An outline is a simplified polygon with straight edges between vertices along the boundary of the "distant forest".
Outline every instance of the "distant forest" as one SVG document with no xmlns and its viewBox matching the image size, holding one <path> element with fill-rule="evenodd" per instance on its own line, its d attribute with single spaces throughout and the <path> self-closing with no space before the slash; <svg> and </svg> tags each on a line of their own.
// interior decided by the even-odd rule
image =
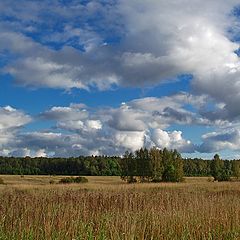
<svg viewBox="0 0 240 240">
<path fill-rule="evenodd" d="M 124 157 L 110 156 L 84 156 L 65 158 L 54 158 L 38 157 L 34 158 L 26 157 L 23 158 L 19 157 L 0 157 L 0 174 L 29 175 L 70 175 L 101 176 L 122 176 L 124 172 L 126 172 L 126 153 Z M 187 159 L 181 158 L 184 176 L 213 176 L 213 160 L 204 160 L 200 158 L 196 158 L 192 159 L 188 158 Z M 222 169 L 229 175 L 236 175 L 236 168 L 239 168 L 240 164 L 240 160 L 221 160 L 220 164 Z M 164 163 L 169 161 L 168 156 L 163 154 L 160 160 Z M 146 150 L 148 155 L 151 150 Z M 141 162 L 138 155 L 137 156 L 138 161 Z M 146 158 L 142 160 L 146 162 Z M 180 154 L 176 155 L 180 157 Z M 129 153 L 127 155 L 129 158 Z M 133 153 L 133 155 L 137 153 Z"/>
</svg>

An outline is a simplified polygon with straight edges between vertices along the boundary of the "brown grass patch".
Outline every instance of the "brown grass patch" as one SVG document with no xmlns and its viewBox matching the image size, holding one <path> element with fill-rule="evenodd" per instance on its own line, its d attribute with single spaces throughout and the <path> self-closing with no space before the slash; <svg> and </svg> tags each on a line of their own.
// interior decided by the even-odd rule
<svg viewBox="0 0 240 240">
<path fill-rule="evenodd" d="M 27 176 L 23 178 L 16 176 L 1 176 L 8 185 L 0 186 L 0 239 L 40 239 L 44 240 L 49 239 L 122 239 L 126 240 L 137 239 L 167 239 L 171 240 L 188 239 L 240 239 L 240 196 L 239 183 L 235 182 L 225 183 L 208 182 L 208 178 L 187 178 L 185 183 L 126 184 L 117 177 L 87 177 L 89 182 L 85 184 L 62 185 L 56 184 L 49 184 L 50 179 L 58 180 L 62 177 L 36 176 Z"/>
</svg>

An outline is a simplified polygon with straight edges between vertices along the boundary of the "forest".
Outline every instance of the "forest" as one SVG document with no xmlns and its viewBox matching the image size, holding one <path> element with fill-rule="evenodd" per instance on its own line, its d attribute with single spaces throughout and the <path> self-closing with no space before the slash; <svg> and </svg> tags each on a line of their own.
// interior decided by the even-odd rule
<svg viewBox="0 0 240 240">
<path fill-rule="evenodd" d="M 128 181 L 134 181 L 134 176 L 138 176 L 143 181 L 158 181 L 162 180 L 167 181 L 171 179 L 175 181 L 180 181 L 183 176 L 189 177 L 192 176 L 213 176 L 215 180 L 228 180 L 232 176 L 239 178 L 240 176 L 240 160 L 222 160 L 219 155 L 216 154 L 213 159 L 205 160 L 198 158 L 191 159 L 189 158 L 186 159 L 182 158 L 180 153 L 175 150 L 168 150 L 165 148 L 161 150 L 154 148 L 148 149 L 140 149 L 133 153 L 131 152 L 126 152 L 123 157 L 113 156 L 84 156 L 65 158 L 54 158 L 38 157 L 34 158 L 28 157 L 0 157 L 0 174 L 27 175 L 74 175 L 97 176 L 122 176 L 122 178 Z"/>
</svg>

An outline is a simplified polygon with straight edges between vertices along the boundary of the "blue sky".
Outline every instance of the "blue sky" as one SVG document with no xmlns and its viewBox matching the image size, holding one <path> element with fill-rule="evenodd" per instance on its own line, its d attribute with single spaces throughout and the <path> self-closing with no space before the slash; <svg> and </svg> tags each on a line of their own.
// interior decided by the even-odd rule
<svg viewBox="0 0 240 240">
<path fill-rule="evenodd" d="M 177 1 L 137 0 L 66 1 L 54 0 L 33 1 L 29 0 L 11 0 L 0 2 L 0 132 L 0 155 L 9 156 L 68 156 L 109 154 L 122 155 L 126 150 L 134 151 L 141 147 L 177 148 L 185 157 L 196 157 L 211 158 L 216 152 L 225 158 L 239 158 L 240 150 L 240 111 L 238 105 L 240 98 L 240 63 L 238 54 L 240 34 L 239 4 L 237 0 L 193 1 L 181 0 Z"/>
</svg>

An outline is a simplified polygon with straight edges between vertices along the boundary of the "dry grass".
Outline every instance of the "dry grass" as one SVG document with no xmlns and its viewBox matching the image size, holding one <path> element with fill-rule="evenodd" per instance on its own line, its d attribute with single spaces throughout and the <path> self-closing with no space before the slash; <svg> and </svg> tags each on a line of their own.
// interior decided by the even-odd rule
<svg viewBox="0 0 240 240">
<path fill-rule="evenodd" d="M 167 239 L 171 240 L 190 239 L 212 239 L 216 240 L 227 239 L 240 239 L 240 183 L 236 182 L 226 183 L 216 183 L 208 182 L 208 178 L 187 178 L 186 183 L 130 184 L 125 184 L 117 177 L 88 177 L 89 182 L 85 184 L 61 185 L 57 184 L 49 185 L 50 180 L 58 181 L 61 177 L 38 176 L 1 176 L 6 184 L 0 187 L 0 239 L 37 239 L 45 240 L 52 239 L 59 239 L 63 240 L 74 239 L 123 239 L 127 240 L 136 239 Z"/>
</svg>

